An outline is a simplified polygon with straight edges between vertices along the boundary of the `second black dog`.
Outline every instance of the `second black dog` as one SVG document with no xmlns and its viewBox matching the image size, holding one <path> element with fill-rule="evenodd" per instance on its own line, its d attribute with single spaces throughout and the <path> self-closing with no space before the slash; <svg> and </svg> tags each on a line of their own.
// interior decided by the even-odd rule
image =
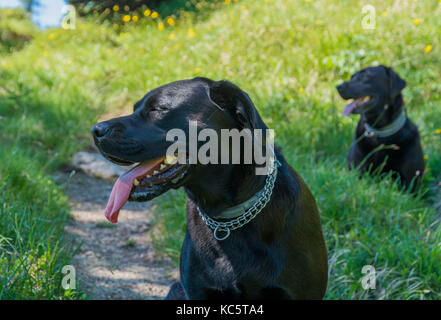
<svg viewBox="0 0 441 320">
<path fill-rule="evenodd" d="M 414 191 L 421 181 L 424 171 L 424 159 L 418 129 L 407 116 L 401 92 L 406 87 L 406 82 L 397 75 L 391 68 L 380 65 L 367 68 L 355 73 L 349 81 L 337 86 L 337 90 L 343 99 L 355 99 L 346 106 L 343 113 L 347 116 L 354 114 L 362 114 L 356 130 L 355 138 L 348 154 L 348 163 L 349 169 L 357 168 L 363 171 L 379 169 L 383 172 L 393 171 L 398 174 L 403 185 Z"/>
</svg>

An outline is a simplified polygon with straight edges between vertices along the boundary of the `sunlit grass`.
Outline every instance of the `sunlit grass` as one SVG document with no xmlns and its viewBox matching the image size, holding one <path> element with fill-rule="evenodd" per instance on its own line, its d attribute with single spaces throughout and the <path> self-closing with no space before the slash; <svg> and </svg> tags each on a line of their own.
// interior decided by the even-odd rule
<svg viewBox="0 0 441 320">
<path fill-rule="evenodd" d="M 6 54 L 11 52 L 15 50 L 19 50 L 38 33 L 37 27 L 27 19 L 23 11 L 16 9 L 2 9 L 0 12 L 0 54 Z"/>
</svg>

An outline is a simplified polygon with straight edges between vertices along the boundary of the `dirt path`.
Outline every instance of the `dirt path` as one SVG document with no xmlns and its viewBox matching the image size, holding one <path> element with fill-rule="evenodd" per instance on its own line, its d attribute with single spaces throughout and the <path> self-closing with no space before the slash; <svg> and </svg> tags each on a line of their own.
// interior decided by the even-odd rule
<svg viewBox="0 0 441 320">
<path fill-rule="evenodd" d="M 171 262 L 159 257 L 154 253 L 148 231 L 152 228 L 150 223 L 152 216 L 148 203 L 127 203 L 121 212 L 119 222 L 114 225 L 108 223 L 104 216 L 104 209 L 113 184 L 109 182 L 89 176 L 81 172 L 77 172 L 70 180 L 66 187 L 66 194 L 70 197 L 71 212 L 73 217 L 66 228 L 67 232 L 72 235 L 77 243 L 83 243 L 73 262 L 80 281 L 81 288 L 90 299 L 161 299 L 167 294 L 169 286 L 178 276 L 177 270 L 171 266 Z M 62 183 L 66 183 L 68 179 L 68 173 L 62 173 L 57 179 Z"/>
</svg>

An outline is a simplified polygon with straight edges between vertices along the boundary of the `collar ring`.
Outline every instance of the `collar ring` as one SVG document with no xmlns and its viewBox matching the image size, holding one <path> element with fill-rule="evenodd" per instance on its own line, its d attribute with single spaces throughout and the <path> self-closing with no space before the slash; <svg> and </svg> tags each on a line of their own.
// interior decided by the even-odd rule
<svg viewBox="0 0 441 320">
<path fill-rule="evenodd" d="M 224 240 L 229 237 L 230 233 L 230 229 L 228 227 L 224 227 L 218 226 L 214 229 L 214 231 L 213 233 L 216 240 L 220 241 Z M 221 233 L 220 235 L 219 232 L 222 233 L 222 232 L 225 233 L 222 237 Z"/>
</svg>

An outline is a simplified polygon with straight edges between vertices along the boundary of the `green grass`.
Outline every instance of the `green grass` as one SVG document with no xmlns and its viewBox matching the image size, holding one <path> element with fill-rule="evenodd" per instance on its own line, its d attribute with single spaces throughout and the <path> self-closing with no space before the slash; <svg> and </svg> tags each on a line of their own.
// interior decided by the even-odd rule
<svg viewBox="0 0 441 320">
<path fill-rule="evenodd" d="M 133 247 L 137 246 L 136 245 L 136 241 L 132 239 L 130 239 L 126 241 L 126 246 L 130 248 Z"/>
<path fill-rule="evenodd" d="M 35 163 L 32 158 L 32 154 L 24 152 L 16 147 L 8 149 L 0 149 L 0 156 L 2 163 L 0 174 L 0 299 L 66 299 L 78 296 L 73 292 L 66 292 L 60 287 L 62 276 L 57 270 L 70 263 L 69 258 L 75 250 L 65 239 L 63 228 L 67 217 L 67 200 L 60 189 L 49 179 Z"/>
<path fill-rule="evenodd" d="M 64 227 L 68 218 L 68 203 L 60 185 L 56 185 L 49 174 L 69 158 L 69 154 L 89 143 L 78 133 L 88 131 L 88 123 L 82 119 L 90 119 L 88 99 L 75 86 L 54 90 L 54 83 L 68 84 L 62 75 L 56 75 L 32 67 L 32 59 L 21 57 L 20 46 L 16 46 L 6 55 L 2 55 L 0 61 L 0 204 L 0 299 L 71 299 L 83 297 L 79 291 L 63 290 L 61 284 L 63 275 L 61 271 L 62 267 L 69 264 L 76 249 L 65 237 Z M 0 26 L 6 25 L 9 20 L 1 20 Z M 11 68 L 10 61 L 20 61 Z M 20 64 L 29 65 L 23 70 Z M 35 42 L 30 42 L 30 52 Z M 4 11 L 0 10 L 0 16 L 4 17 Z M 14 14 L 12 21 L 19 18 Z"/>
<path fill-rule="evenodd" d="M 16 285 L 10 280 L 1 292 L 6 298 L 33 297 L 33 289 L 22 289 L 18 283 L 28 282 L 31 288 L 41 288 L 43 279 L 30 276 L 39 259 L 53 263 L 40 268 L 49 270 L 43 294 L 35 297 L 60 298 L 63 294 L 53 277 L 59 277 L 60 266 L 71 257 L 63 251 L 62 225 L 67 213 L 66 199 L 47 175 L 89 142 L 89 128 L 103 112 L 130 112 L 132 105 L 149 90 L 171 81 L 199 76 L 232 81 L 248 92 L 269 127 L 276 129 L 276 138 L 290 164 L 302 175 L 317 199 L 330 260 L 330 275 L 326 299 L 441 299 L 441 283 L 440 212 L 435 207 L 441 203 L 439 182 L 441 174 L 441 135 L 434 132 L 441 127 L 441 54 L 441 4 L 437 1 L 401 1 L 400 5 L 378 0 L 370 1 L 377 11 L 376 30 L 363 30 L 361 26 L 363 1 L 353 0 L 339 1 L 239 0 L 199 15 L 191 11 L 174 13 L 180 17 L 173 26 L 158 27 L 158 19 L 147 18 L 114 27 L 111 23 L 98 24 L 92 19 L 80 21 L 76 30 L 50 30 L 39 33 L 21 51 L 0 57 L 0 133 L 2 172 L 0 179 L 3 201 L 0 234 L 9 239 L 2 242 L 0 254 L 2 261 L 0 279 L 16 279 Z M 341 114 L 344 103 L 338 96 L 335 86 L 357 69 L 379 63 L 390 65 L 408 82 L 404 94 L 410 117 L 419 126 L 428 167 L 421 196 L 416 198 L 399 191 L 391 179 L 376 177 L 362 177 L 347 171 L 345 159 L 358 118 L 343 118 Z M 182 190 L 163 195 L 157 203 L 154 240 L 157 251 L 169 255 L 176 263 L 185 228 L 184 194 Z M 361 268 L 368 263 L 377 268 L 377 290 L 364 291 L 361 287 Z M 36 262 L 27 262 L 28 269 L 20 262 L 35 256 Z M 429 53 L 424 50 L 429 45 L 433 47 Z M 34 237 L 26 234 L 34 229 Z"/>
<path fill-rule="evenodd" d="M 22 49 L 26 43 L 30 41 L 38 32 L 37 28 L 26 16 L 22 10 L 16 9 L 2 9 L 0 12 L 0 54 L 5 54 Z"/>
<path fill-rule="evenodd" d="M 116 228 L 116 225 L 108 222 L 98 222 L 97 224 L 96 222 L 96 227 L 99 228 L 105 228 L 109 229 Z"/>
</svg>

